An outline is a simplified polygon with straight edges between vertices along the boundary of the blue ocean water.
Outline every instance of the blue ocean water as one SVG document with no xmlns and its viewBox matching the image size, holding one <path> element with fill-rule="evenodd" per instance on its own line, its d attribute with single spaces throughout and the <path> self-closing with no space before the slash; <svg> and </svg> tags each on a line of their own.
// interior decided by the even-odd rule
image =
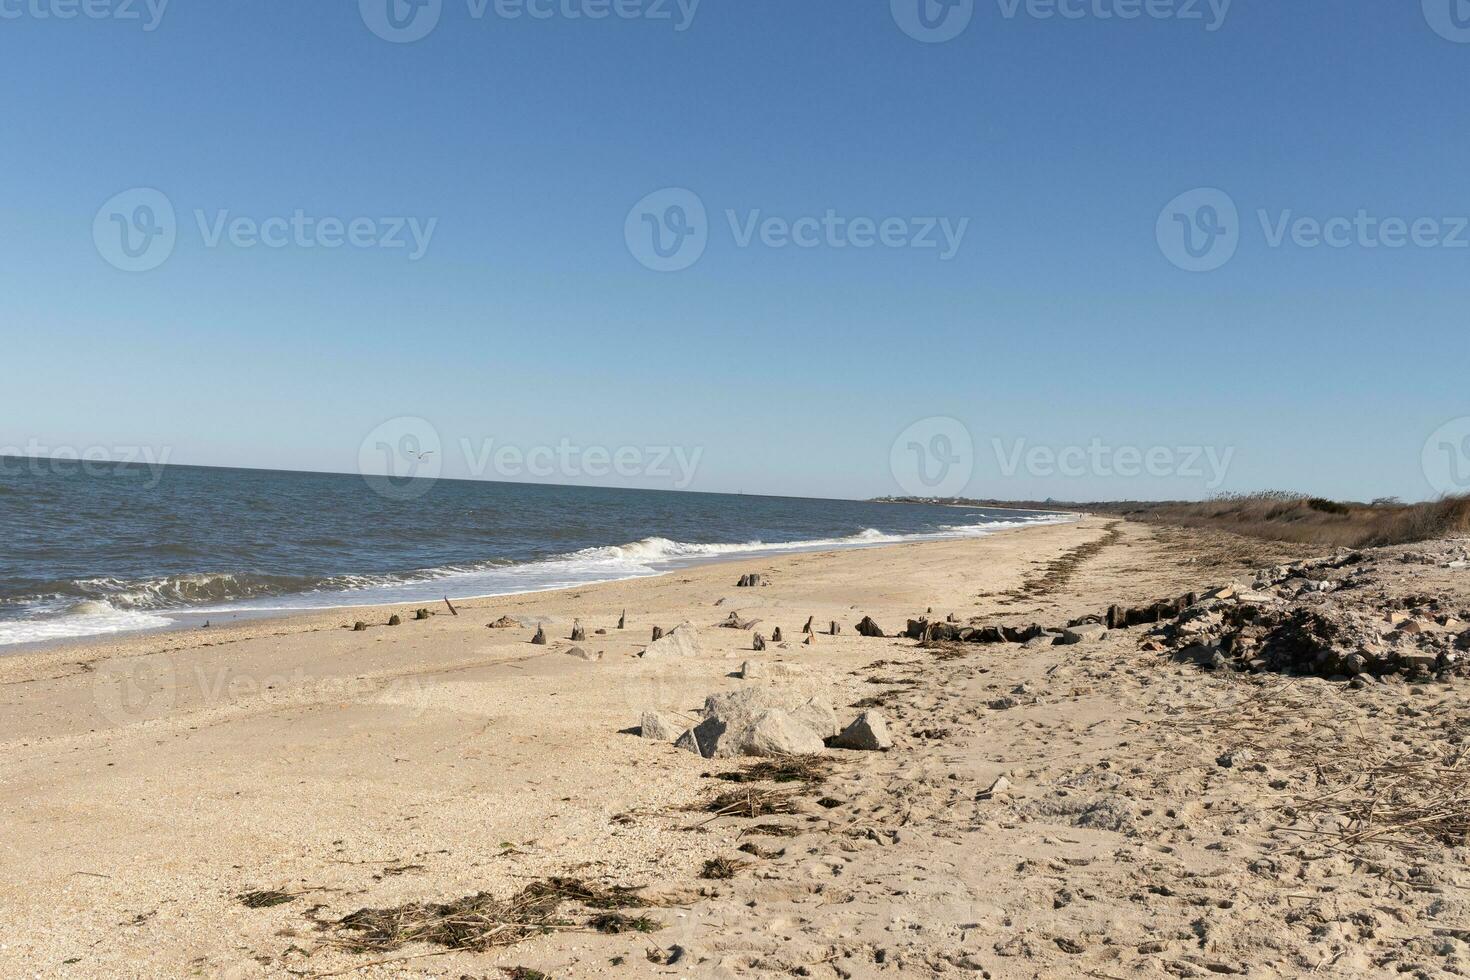
<svg viewBox="0 0 1470 980">
<path fill-rule="evenodd" d="M 0 645 L 164 627 L 199 615 L 293 610 L 509 594 L 659 574 L 680 565 L 749 555 L 987 534 L 997 529 L 1059 519 L 1044 513 L 901 504 L 442 480 L 414 498 L 376 492 L 362 476 L 180 466 L 149 467 L 0 459 Z"/>
</svg>

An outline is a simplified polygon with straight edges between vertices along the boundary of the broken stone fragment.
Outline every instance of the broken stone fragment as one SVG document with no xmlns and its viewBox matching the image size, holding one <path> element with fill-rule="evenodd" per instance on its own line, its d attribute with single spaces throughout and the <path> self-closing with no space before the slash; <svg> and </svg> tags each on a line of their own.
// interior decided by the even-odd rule
<svg viewBox="0 0 1470 980">
<path fill-rule="evenodd" d="M 873 710 L 865 711 L 832 740 L 832 747 L 863 751 L 886 751 L 892 747 L 892 742 L 885 719 L 880 712 Z"/>
<path fill-rule="evenodd" d="M 675 747 L 691 752 L 702 757 L 707 757 L 700 745 L 695 728 L 689 728 L 674 741 Z"/>
<path fill-rule="evenodd" d="M 1096 642 L 1106 637 L 1109 631 L 1107 627 L 1101 624 L 1091 623 L 1068 628 L 1062 631 L 1061 643 L 1068 645 Z"/>
<path fill-rule="evenodd" d="M 665 742 L 675 742 L 688 728 L 688 724 L 682 719 L 665 712 L 645 711 L 641 717 L 640 728 L 640 738 Z"/>
</svg>

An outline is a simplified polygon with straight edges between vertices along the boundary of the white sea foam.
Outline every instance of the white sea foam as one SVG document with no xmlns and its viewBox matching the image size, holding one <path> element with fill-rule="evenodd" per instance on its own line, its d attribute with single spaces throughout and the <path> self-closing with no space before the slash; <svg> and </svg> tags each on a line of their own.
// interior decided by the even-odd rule
<svg viewBox="0 0 1470 980">
<path fill-rule="evenodd" d="M 653 537 L 616 546 L 595 547 L 539 561 L 510 564 L 501 562 L 423 569 L 399 575 L 337 577 L 315 582 L 308 592 L 292 590 L 290 581 L 228 575 L 197 575 L 130 583 L 96 580 L 92 581 L 108 598 L 76 602 L 61 608 L 43 608 L 24 619 L 0 621 L 0 646 L 164 627 L 174 622 L 162 613 L 215 614 L 237 612 L 253 613 L 434 601 L 442 597 L 471 598 L 518 594 L 659 575 L 674 568 L 753 555 L 856 548 L 906 542 L 980 537 L 1011 528 L 1073 521 L 1066 515 L 1044 515 L 969 525 L 944 525 L 938 531 L 897 535 L 870 528 L 846 537 L 769 542 L 696 543 Z"/>
<path fill-rule="evenodd" d="M 171 625 L 174 621 L 161 615 L 141 611 L 117 609 L 104 600 L 86 600 L 55 610 L 41 612 L 27 619 L 0 622 L 0 646 L 93 636 L 161 628 Z"/>
</svg>

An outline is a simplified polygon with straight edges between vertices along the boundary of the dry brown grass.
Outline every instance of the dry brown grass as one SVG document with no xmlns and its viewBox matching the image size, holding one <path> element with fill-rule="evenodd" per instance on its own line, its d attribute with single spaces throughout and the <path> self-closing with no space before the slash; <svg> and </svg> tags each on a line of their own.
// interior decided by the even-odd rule
<svg viewBox="0 0 1470 980">
<path fill-rule="evenodd" d="M 998 506 L 1058 512 L 1084 512 L 1121 516 L 1134 520 L 1228 531 L 1257 538 L 1315 546 L 1356 548 L 1411 543 L 1449 535 L 1470 534 L 1470 494 L 1421 503 L 1403 504 L 1391 499 L 1367 503 L 1330 501 L 1298 493 L 1272 491 L 1259 493 L 1225 495 L 1209 501 L 1121 501 L 1099 502 L 1019 501 L 957 499 L 945 502 L 977 506 Z M 918 498 L 892 498 L 902 501 Z"/>
<path fill-rule="evenodd" d="M 1370 504 L 1333 502 L 1291 494 L 1272 493 L 1218 498 L 1208 502 L 1140 504 L 1124 513 L 1133 518 L 1184 526 L 1215 528 L 1249 536 L 1326 547 L 1371 547 L 1415 542 L 1458 533 L 1470 533 L 1470 497 L 1464 496 L 1417 504 L 1386 502 Z"/>
<path fill-rule="evenodd" d="M 733 816 L 750 819 L 770 815 L 791 814 L 797 812 L 793 794 L 746 787 L 748 788 L 722 793 L 699 808 L 718 816 Z"/>
</svg>

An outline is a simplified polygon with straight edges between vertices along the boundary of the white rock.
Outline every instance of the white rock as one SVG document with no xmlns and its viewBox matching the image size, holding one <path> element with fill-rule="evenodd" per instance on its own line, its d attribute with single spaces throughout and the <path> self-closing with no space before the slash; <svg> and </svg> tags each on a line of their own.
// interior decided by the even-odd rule
<svg viewBox="0 0 1470 980">
<path fill-rule="evenodd" d="M 748 724 L 721 737 L 715 753 L 716 757 L 737 756 L 780 756 L 818 754 L 825 749 L 824 741 L 804 724 L 782 709 L 770 709 L 760 713 Z"/>
<path fill-rule="evenodd" d="M 685 658 L 699 656 L 704 652 L 698 631 L 691 623 L 685 622 L 676 627 L 663 637 L 651 643 L 641 654 L 642 658 L 651 660 Z"/>
<path fill-rule="evenodd" d="M 791 712 L 793 718 L 814 732 L 819 738 L 824 739 L 837 735 L 841 729 L 835 712 L 830 703 L 813 697 Z"/>
<path fill-rule="evenodd" d="M 1004 776 L 1000 776 L 981 794 L 982 798 L 992 798 L 1003 795 L 1008 793 L 1011 787 L 1010 781 Z"/>
</svg>

